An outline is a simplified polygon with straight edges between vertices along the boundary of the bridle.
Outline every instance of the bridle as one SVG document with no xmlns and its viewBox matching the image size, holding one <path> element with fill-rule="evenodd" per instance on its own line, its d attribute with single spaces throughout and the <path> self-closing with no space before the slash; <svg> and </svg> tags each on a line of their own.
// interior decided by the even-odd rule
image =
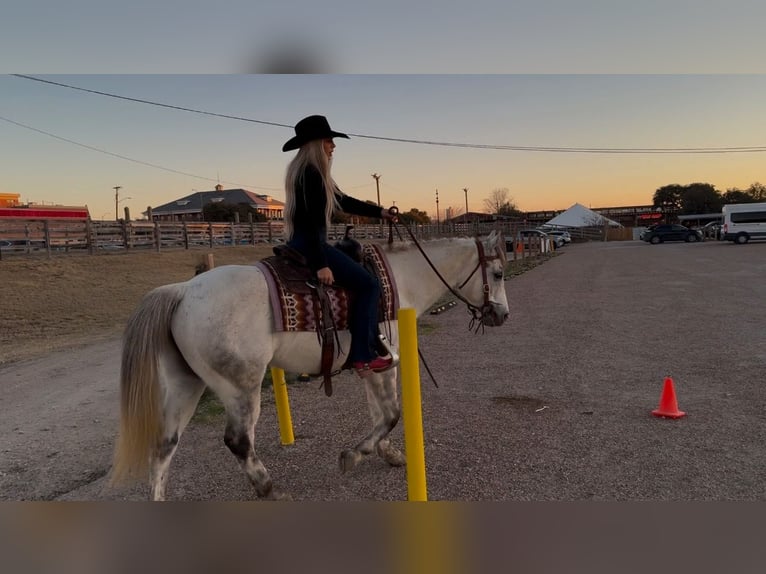
<svg viewBox="0 0 766 574">
<path fill-rule="evenodd" d="M 504 258 L 500 251 L 501 247 L 496 247 L 494 255 L 488 256 L 485 251 L 483 243 L 476 237 L 475 241 L 478 253 L 478 263 L 468 276 L 457 288 L 459 290 L 463 288 L 477 271 L 480 268 L 482 275 L 483 302 L 481 307 L 477 307 L 469 302 L 461 295 L 451 288 L 449 290 L 467 304 L 469 310 L 473 315 L 468 327 L 476 333 L 481 328 L 483 333 L 484 325 L 483 318 L 492 313 L 492 304 L 489 299 L 489 295 L 490 289 L 487 272 L 487 264 L 492 261 L 497 260 L 502 261 Z M 478 325 L 474 330 L 474 324 L 478 321 Z M 443 278 L 439 278 L 446 284 Z"/>
<path fill-rule="evenodd" d="M 452 294 L 466 305 L 471 316 L 468 329 L 477 334 L 480 328 L 484 333 L 484 318 L 492 313 L 492 304 L 489 298 L 490 287 L 487 274 L 487 264 L 497 259 L 501 261 L 505 258 L 501 251 L 501 247 L 496 247 L 494 255 L 487 255 L 483 243 L 476 237 L 475 242 L 478 253 L 478 263 L 465 279 L 456 289 L 446 281 L 425 252 L 409 226 L 398 222 L 390 221 L 388 242 L 393 243 L 392 227 L 395 227 L 400 238 L 399 226 L 403 226 L 418 249 L 437 276 Z M 476 306 L 458 291 L 465 286 L 479 269 L 481 270 L 483 287 L 483 301 L 481 306 Z M 393 215 L 398 215 L 398 208 L 393 207 L 388 211 Z"/>
</svg>

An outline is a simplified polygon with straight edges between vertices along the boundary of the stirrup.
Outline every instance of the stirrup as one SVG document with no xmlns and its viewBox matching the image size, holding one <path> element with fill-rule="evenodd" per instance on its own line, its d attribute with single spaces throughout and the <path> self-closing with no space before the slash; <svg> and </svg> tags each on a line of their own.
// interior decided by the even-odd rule
<svg viewBox="0 0 766 574">
<path fill-rule="evenodd" d="M 390 356 L 392 361 L 390 369 L 391 368 L 398 366 L 400 361 L 400 356 L 389 346 L 388 341 L 385 335 L 381 333 L 378 334 L 379 343 L 384 351 L 387 351 L 382 356 Z"/>
</svg>

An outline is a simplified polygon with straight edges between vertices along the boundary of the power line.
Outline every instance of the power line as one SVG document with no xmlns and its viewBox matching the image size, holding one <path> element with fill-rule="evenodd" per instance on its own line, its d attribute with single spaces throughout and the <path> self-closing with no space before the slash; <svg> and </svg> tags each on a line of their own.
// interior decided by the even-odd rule
<svg viewBox="0 0 766 574">
<path fill-rule="evenodd" d="M 119 99 L 177 110 L 218 117 L 280 127 L 294 128 L 291 125 L 265 121 L 256 120 L 243 117 L 199 110 L 173 105 L 155 102 L 142 99 L 129 97 L 96 90 L 88 89 L 58 82 L 21 74 L 11 74 L 17 77 L 57 86 L 104 96 Z"/>
<path fill-rule="evenodd" d="M 270 191 L 282 191 L 282 188 L 274 188 L 258 186 L 251 186 L 239 183 L 225 181 L 221 182 L 216 178 L 210 178 L 170 168 L 129 157 L 75 141 L 4 117 L 0 116 L 0 120 L 4 121 L 29 130 L 87 149 L 128 161 L 157 169 L 198 179 L 239 186 L 245 188 L 256 189 Z"/>
<path fill-rule="evenodd" d="M 449 142 L 378 136 L 346 132 L 351 136 L 360 138 L 392 142 L 448 147 L 546 153 L 580 153 L 603 154 L 683 154 L 687 153 L 698 154 L 749 153 L 766 152 L 766 146 L 710 147 L 694 148 L 690 147 L 670 148 L 600 148 L 578 147 L 532 146 L 503 145 Z M 89 89 L 22 74 L 12 74 L 19 78 L 113 98 L 194 113 L 266 125 L 290 128 L 295 127 L 287 124 L 219 113 L 161 103 L 143 99 L 129 97 L 102 91 Z"/>
</svg>

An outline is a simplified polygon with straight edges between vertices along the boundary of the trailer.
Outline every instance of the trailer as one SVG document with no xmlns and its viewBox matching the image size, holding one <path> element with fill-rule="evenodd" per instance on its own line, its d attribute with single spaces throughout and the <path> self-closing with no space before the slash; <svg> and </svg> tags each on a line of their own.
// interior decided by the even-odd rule
<svg viewBox="0 0 766 574">
<path fill-rule="evenodd" d="M 29 204 L 28 205 L 10 206 L 0 207 L 0 218 L 7 219 L 62 219 L 87 220 L 90 216 L 87 206 L 72 206 Z"/>
</svg>

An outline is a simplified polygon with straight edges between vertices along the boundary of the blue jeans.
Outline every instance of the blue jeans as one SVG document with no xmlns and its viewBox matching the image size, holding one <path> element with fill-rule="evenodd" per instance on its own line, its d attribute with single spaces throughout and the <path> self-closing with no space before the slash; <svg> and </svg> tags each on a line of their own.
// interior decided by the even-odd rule
<svg viewBox="0 0 766 574">
<path fill-rule="evenodd" d="M 377 278 L 370 273 L 362 266 L 338 249 L 326 243 L 322 243 L 321 246 L 334 277 L 336 285 L 350 290 L 349 329 L 351 336 L 351 344 L 349 352 L 349 361 L 354 362 L 358 361 L 369 362 L 378 355 L 375 351 L 377 342 L 378 305 L 381 289 Z M 301 239 L 296 237 L 288 243 L 298 251 L 303 252 Z"/>
</svg>

